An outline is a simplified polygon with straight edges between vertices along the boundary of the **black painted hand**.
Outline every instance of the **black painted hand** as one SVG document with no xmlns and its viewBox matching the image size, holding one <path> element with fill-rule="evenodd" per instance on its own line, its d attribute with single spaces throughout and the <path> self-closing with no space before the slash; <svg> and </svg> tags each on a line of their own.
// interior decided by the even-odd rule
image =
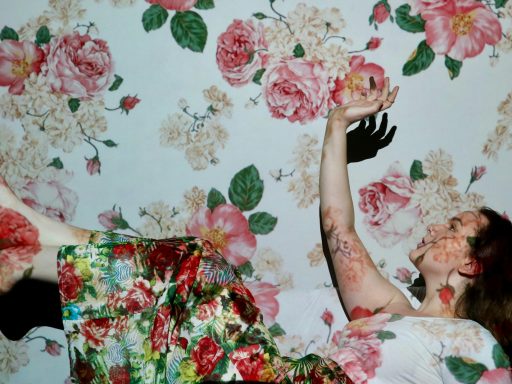
<svg viewBox="0 0 512 384">
<path fill-rule="evenodd" d="M 390 144 L 394 136 L 396 130 L 396 126 L 393 126 L 387 133 L 387 123 L 388 125 L 387 113 L 383 113 L 379 127 L 376 131 L 376 121 L 374 116 L 370 116 L 367 124 L 365 120 L 361 120 L 357 128 L 347 132 L 347 162 L 350 163 L 358 162 L 375 157 L 378 151 Z"/>
</svg>

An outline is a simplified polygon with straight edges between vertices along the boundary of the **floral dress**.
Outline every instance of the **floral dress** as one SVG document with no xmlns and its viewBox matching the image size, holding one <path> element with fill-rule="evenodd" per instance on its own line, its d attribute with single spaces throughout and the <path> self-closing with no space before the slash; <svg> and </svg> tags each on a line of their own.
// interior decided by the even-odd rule
<svg viewBox="0 0 512 384">
<path fill-rule="evenodd" d="M 194 383 L 208 381 L 220 382 L 241 381 L 284 383 L 298 382 L 352 384 L 350 380 L 335 362 L 311 354 L 301 359 L 292 359 L 281 356 L 267 328 L 250 292 L 243 285 L 236 272 L 207 241 L 190 237 L 161 240 L 135 238 L 109 233 L 98 233 L 93 235 L 89 244 L 63 246 L 58 253 L 59 286 L 66 337 L 68 341 L 72 376 L 81 383 L 113 383 L 117 384 L 142 383 Z"/>
</svg>

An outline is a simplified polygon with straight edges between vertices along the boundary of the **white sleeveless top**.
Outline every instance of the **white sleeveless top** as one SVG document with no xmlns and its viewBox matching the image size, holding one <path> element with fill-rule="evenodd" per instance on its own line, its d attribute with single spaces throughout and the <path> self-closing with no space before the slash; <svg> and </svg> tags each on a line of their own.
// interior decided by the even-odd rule
<svg viewBox="0 0 512 384">
<path fill-rule="evenodd" d="M 471 320 L 447 318 L 413 317 L 381 313 L 373 316 L 352 321 L 334 335 L 334 339 L 339 349 L 329 356 L 340 365 L 355 384 L 384 384 L 394 383 L 435 384 L 440 383 L 461 384 L 512 384 L 512 377 L 508 358 L 491 333 L 477 323 Z"/>
</svg>

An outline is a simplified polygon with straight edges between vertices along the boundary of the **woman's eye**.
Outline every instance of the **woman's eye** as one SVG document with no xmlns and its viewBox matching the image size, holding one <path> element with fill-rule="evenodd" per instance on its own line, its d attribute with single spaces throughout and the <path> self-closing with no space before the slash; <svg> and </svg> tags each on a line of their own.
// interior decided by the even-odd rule
<svg viewBox="0 0 512 384">
<path fill-rule="evenodd" d="M 449 227 L 449 229 L 450 231 L 455 232 L 456 229 L 454 225 L 452 223 Z"/>
</svg>

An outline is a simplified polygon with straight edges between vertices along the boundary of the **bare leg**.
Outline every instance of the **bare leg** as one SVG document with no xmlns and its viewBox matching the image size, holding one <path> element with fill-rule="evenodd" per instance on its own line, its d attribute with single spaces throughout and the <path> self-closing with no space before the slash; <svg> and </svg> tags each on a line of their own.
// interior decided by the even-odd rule
<svg viewBox="0 0 512 384">
<path fill-rule="evenodd" d="M 63 223 L 55 221 L 39 213 L 27 206 L 17 198 L 0 176 L 0 293 L 8 291 L 14 283 L 29 273 L 32 277 L 53 282 L 57 282 L 56 254 L 59 247 L 66 244 L 82 244 L 88 241 L 91 231 L 82 229 Z"/>
</svg>

